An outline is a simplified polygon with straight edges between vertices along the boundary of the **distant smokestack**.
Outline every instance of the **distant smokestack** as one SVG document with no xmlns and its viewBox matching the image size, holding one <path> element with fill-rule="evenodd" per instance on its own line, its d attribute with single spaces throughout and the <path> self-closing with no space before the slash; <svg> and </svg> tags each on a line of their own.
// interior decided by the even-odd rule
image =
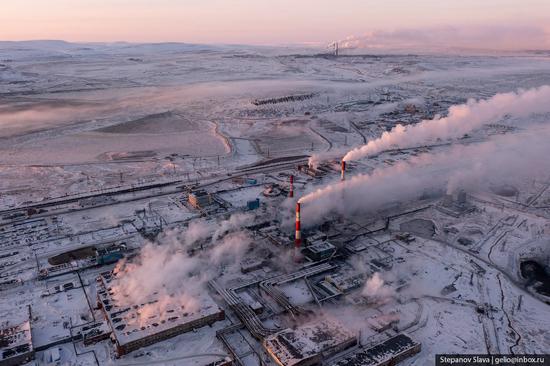
<svg viewBox="0 0 550 366">
<path fill-rule="evenodd" d="M 342 160 L 341 163 L 341 181 L 345 181 L 345 175 L 346 165 L 346 161 Z"/>
<path fill-rule="evenodd" d="M 296 224 L 295 233 L 295 248 L 298 249 L 300 248 L 302 243 L 301 234 L 300 214 L 300 207 L 301 205 L 298 201 L 296 204 L 296 221 L 295 226 Z"/>
<path fill-rule="evenodd" d="M 294 178 L 293 175 L 290 175 L 289 181 L 290 179 L 289 196 L 287 197 L 292 198 L 294 196 L 293 187 Z"/>
</svg>

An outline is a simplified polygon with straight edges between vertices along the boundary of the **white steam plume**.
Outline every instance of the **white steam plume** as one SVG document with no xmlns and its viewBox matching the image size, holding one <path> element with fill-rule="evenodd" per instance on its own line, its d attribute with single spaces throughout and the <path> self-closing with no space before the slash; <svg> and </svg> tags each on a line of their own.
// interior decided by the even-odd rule
<svg viewBox="0 0 550 366">
<path fill-rule="evenodd" d="M 550 45 L 550 37 L 545 27 L 537 25 L 507 24 L 493 24 L 452 26 L 452 25 L 428 27 L 404 28 L 392 30 L 374 30 L 361 35 L 352 35 L 338 42 L 341 49 L 402 50 L 436 50 L 440 52 L 448 52 L 457 49 L 462 53 L 466 51 L 495 50 L 503 51 L 537 49 L 547 49 Z"/>
<path fill-rule="evenodd" d="M 195 220 L 190 222 L 187 228 L 183 234 L 183 241 L 186 246 L 190 246 L 192 244 L 205 239 L 209 237 L 212 233 L 213 229 L 213 225 L 208 223 L 203 220 Z"/>
<path fill-rule="evenodd" d="M 375 272 L 373 276 L 368 279 L 367 280 L 361 294 L 371 302 L 378 303 L 386 303 L 395 295 L 395 291 L 389 286 L 385 283 L 381 276 L 379 272 Z"/>
<path fill-rule="evenodd" d="M 185 307 L 188 311 L 192 311 L 200 306 L 196 300 L 204 290 L 207 282 L 219 275 L 221 271 L 238 270 L 238 264 L 251 244 L 251 238 L 244 232 L 236 230 L 238 224 L 243 218 L 243 214 L 238 217 L 221 222 L 220 226 L 225 228 L 224 233 L 217 233 L 212 239 L 211 245 L 194 256 L 190 255 L 186 249 L 193 244 L 193 240 L 203 240 L 213 233 L 215 226 L 201 221 L 191 225 L 183 232 L 176 230 L 166 232 L 159 240 L 159 244 L 149 243 L 142 247 L 138 256 L 132 261 L 120 261 L 114 270 L 115 278 L 112 283 L 113 297 L 119 306 L 131 306 L 149 301 L 153 295 L 159 301 L 151 303 L 140 309 L 140 322 L 146 320 L 148 315 L 166 312 L 167 307 L 176 303 Z"/>
<path fill-rule="evenodd" d="M 227 220 L 221 222 L 216 230 L 213 235 L 213 240 L 217 240 L 226 233 L 236 229 L 241 228 L 248 222 L 251 222 L 253 218 L 253 214 L 243 213 L 235 213 Z"/>
<path fill-rule="evenodd" d="M 328 151 L 314 154 L 308 158 L 308 166 L 311 168 L 317 168 L 320 163 L 326 161 L 334 159 L 339 159 L 347 153 L 349 148 L 342 147 Z"/>
<path fill-rule="evenodd" d="M 426 154 L 387 168 L 378 169 L 368 175 L 356 175 L 343 182 L 332 183 L 301 198 L 302 206 L 302 224 L 307 226 L 320 221 L 328 214 L 332 212 L 351 215 L 379 210 L 394 202 L 403 203 L 417 199 L 427 190 L 439 190 L 447 188 L 449 193 L 458 188 L 470 191 L 487 187 L 490 183 L 505 184 L 515 184 L 527 178 L 545 178 L 550 170 L 550 145 L 548 141 L 550 134 L 550 127 L 529 130 L 512 136 L 502 136 L 478 145 L 457 146 L 444 153 L 433 155 Z"/>
<path fill-rule="evenodd" d="M 404 148 L 413 147 L 433 139 L 439 138 L 444 139 L 461 137 L 465 134 L 487 123 L 498 120 L 507 115 L 523 117 L 533 114 L 550 112 L 550 86 L 545 85 L 537 88 L 515 92 L 497 94 L 491 98 L 477 101 L 471 98 L 466 104 L 451 106 L 447 116 L 430 120 L 424 120 L 414 125 L 406 126 L 398 124 L 390 132 L 384 132 L 380 138 L 370 141 L 365 145 L 351 150 L 344 156 L 343 160 L 348 161 L 357 160 L 393 148 Z"/>
</svg>

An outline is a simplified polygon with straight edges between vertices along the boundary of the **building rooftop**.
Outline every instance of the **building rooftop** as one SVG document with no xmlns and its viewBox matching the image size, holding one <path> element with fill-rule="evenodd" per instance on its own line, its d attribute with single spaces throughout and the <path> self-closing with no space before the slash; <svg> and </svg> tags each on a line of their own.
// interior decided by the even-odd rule
<svg viewBox="0 0 550 366">
<path fill-rule="evenodd" d="M 408 355 L 410 356 L 420 351 L 420 344 L 416 342 L 405 333 L 401 333 L 371 348 L 361 350 L 353 353 L 343 358 L 332 364 L 332 366 L 368 366 L 387 365 L 389 360 L 396 359 L 402 359 Z"/>
<path fill-rule="evenodd" d="M 323 240 L 318 240 L 309 245 L 308 248 L 312 253 L 322 253 L 328 251 L 333 250 L 336 248 L 330 242 Z"/>
<path fill-rule="evenodd" d="M 362 286 L 364 282 L 364 274 L 349 274 L 335 273 L 337 274 L 332 274 L 325 277 L 325 281 L 329 282 L 331 284 L 340 291 L 345 292 Z"/>
<path fill-rule="evenodd" d="M 207 191 L 203 190 L 197 190 L 193 191 L 189 194 L 198 197 L 208 196 L 209 193 Z"/>
<path fill-rule="evenodd" d="M 205 317 L 222 313 L 222 311 L 210 296 L 205 292 L 194 298 L 193 303 L 197 306 L 182 305 L 178 298 L 167 296 L 159 296 L 155 294 L 146 299 L 142 303 L 129 306 L 120 305 L 114 297 L 111 287 L 112 275 L 101 275 L 98 279 L 98 299 L 102 304 L 108 321 L 119 344 L 123 345 L 145 337 L 151 336 L 169 329 L 181 326 Z"/>
<path fill-rule="evenodd" d="M 342 349 L 346 348 L 356 343 L 356 338 L 353 333 L 334 321 L 323 320 L 302 325 L 294 329 L 288 328 L 267 337 L 264 342 L 264 345 L 268 351 L 280 365 L 290 366 L 297 365 L 306 360 L 317 357 L 330 355 L 337 348 Z"/>
<path fill-rule="evenodd" d="M 21 324 L 0 329 L 0 362 L 24 354 L 28 353 L 33 351 L 30 322 L 29 320 L 28 320 Z"/>
</svg>

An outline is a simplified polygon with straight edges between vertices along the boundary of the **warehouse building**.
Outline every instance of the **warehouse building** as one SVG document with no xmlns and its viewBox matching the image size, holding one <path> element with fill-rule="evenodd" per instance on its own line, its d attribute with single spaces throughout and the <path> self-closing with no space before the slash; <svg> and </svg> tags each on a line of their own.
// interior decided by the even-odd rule
<svg viewBox="0 0 550 366">
<path fill-rule="evenodd" d="M 204 190 L 197 190 L 190 193 L 189 193 L 188 197 L 188 201 L 194 208 L 198 209 L 207 207 L 213 203 L 212 197 L 209 193 Z"/>
<path fill-rule="evenodd" d="M 98 277 L 97 297 L 98 303 L 112 331 L 112 337 L 116 344 L 116 354 L 120 356 L 138 349 L 204 326 L 226 318 L 224 313 L 207 293 L 201 293 L 195 300 L 199 304 L 197 308 L 187 308 L 175 299 L 170 303 L 165 303 L 173 298 L 163 298 L 163 307 L 156 309 L 154 305 L 160 301 L 156 296 L 152 296 L 144 301 L 144 303 L 130 306 L 120 306 L 113 297 L 113 292 L 110 286 L 114 276 L 110 273 L 105 273 Z M 144 311 L 148 312 L 147 317 L 141 316 Z"/>
<path fill-rule="evenodd" d="M 320 261 L 331 257 L 336 251 L 336 247 L 329 242 L 324 240 L 316 240 L 309 245 L 303 249 L 303 254 L 308 258 L 313 261 Z"/>
<path fill-rule="evenodd" d="M 407 358 L 411 357 L 421 351 L 421 344 L 414 341 L 411 337 L 404 333 L 401 333 L 371 348 L 365 348 L 346 356 L 331 365 L 332 366 L 391 366 L 396 365 Z"/>
<path fill-rule="evenodd" d="M 276 363 L 281 366 L 307 366 L 319 364 L 324 359 L 355 345 L 358 342 L 356 336 L 337 322 L 326 320 L 300 325 L 295 329 L 288 328 L 267 337 L 264 341 L 264 347 Z"/>
</svg>

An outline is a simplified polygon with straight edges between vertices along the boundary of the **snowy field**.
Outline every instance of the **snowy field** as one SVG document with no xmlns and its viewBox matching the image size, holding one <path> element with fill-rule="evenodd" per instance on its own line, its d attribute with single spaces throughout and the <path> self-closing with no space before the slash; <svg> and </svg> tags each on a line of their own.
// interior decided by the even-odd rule
<svg viewBox="0 0 550 366">
<path fill-rule="evenodd" d="M 99 186 L 113 186 L 121 172 L 126 173 L 128 182 L 134 182 L 149 174 L 190 174 L 198 167 L 207 170 L 217 169 L 219 158 L 225 167 L 270 157 L 306 154 L 331 150 L 338 146 L 354 146 L 390 127 L 381 122 L 384 116 L 401 113 L 407 104 L 418 106 L 418 114 L 400 116 L 412 120 L 444 112 L 447 107 L 470 98 L 486 98 L 496 93 L 537 86 L 550 82 L 548 59 L 539 55 L 520 55 L 503 57 L 419 55 L 374 55 L 336 58 L 314 56 L 317 50 L 212 47 L 177 44 L 142 45 L 78 45 L 59 42 L 3 43 L 0 49 L 0 112 L 2 127 L 0 131 L 0 156 L 2 201 L 6 205 L 17 202 L 22 195 L 36 199 Z M 299 102 L 253 106 L 251 100 L 299 94 L 316 93 L 313 98 Z M 37 191 L 37 176 L 44 185 Z M 88 178 L 80 173 L 85 168 Z"/>
</svg>

